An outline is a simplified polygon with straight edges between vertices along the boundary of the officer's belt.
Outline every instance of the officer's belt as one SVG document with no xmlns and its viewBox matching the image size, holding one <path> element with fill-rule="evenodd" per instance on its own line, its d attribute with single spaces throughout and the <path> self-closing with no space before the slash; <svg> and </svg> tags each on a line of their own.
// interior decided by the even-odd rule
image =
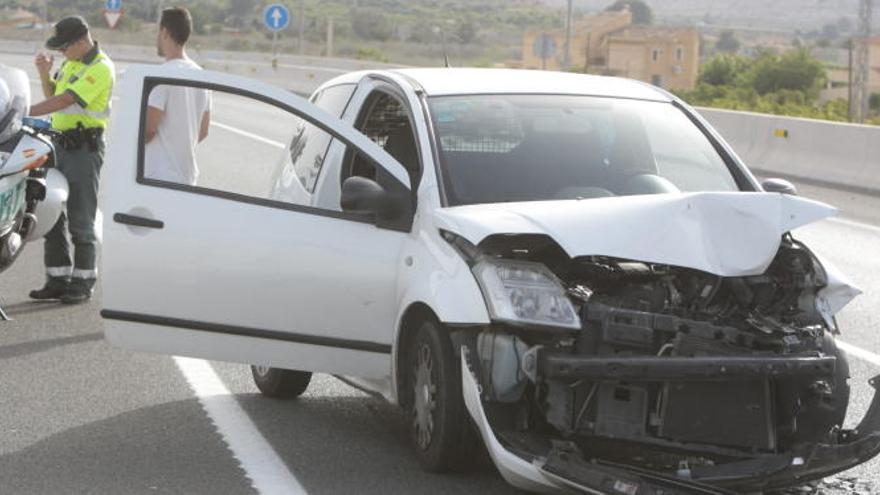
<svg viewBox="0 0 880 495">
<path fill-rule="evenodd" d="M 98 150 L 99 144 L 105 128 L 100 127 L 86 128 L 80 126 L 74 129 L 69 129 L 61 132 L 52 139 L 54 143 L 66 150 L 78 150 L 86 147 L 93 152 Z"/>
<path fill-rule="evenodd" d="M 102 127 L 92 127 L 88 128 L 82 127 L 77 127 L 77 128 L 58 131 L 62 135 L 68 135 L 89 134 L 93 134 L 97 136 L 101 136 L 105 129 Z"/>
</svg>

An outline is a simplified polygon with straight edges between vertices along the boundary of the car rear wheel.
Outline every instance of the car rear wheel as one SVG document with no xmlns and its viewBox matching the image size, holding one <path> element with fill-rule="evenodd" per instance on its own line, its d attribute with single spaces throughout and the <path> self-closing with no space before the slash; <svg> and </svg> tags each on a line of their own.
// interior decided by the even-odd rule
<svg viewBox="0 0 880 495">
<path fill-rule="evenodd" d="M 251 366 L 251 370 L 254 382 L 263 395 L 271 398 L 282 399 L 293 399 L 299 396 L 305 392 L 310 382 L 312 376 L 311 372 L 281 369 L 264 366 Z"/>
<path fill-rule="evenodd" d="M 407 350 L 408 388 L 411 420 L 410 425 L 410 438 L 418 460 L 424 469 L 435 472 L 462 470 L 473 466 L 478 459 L 479 441 L 463 401 L 460 364 L 448 335 L 438 323 L 428 320 L 421 325 Z"/>
</svg>

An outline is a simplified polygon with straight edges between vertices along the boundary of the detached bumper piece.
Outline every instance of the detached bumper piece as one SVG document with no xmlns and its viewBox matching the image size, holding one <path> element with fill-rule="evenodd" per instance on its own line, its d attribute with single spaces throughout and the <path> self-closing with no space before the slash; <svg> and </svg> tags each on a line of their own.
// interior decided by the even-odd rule
<svg viewBox="0 0 880 495">
<path fill-rule="evenodd" d="M 599 463 L 585 461 L 577 448 L 568 444 L 557 444 L 546 459 L 540 469 L 548 477 L 567 487 L 587 493 L 602 494 L 647 495 L 691 495 L 696 494 L 727 495 L 735 493 L 730 491 L 694 481 L 665 476 L 655 473 Z"/>
<path fill-rule="evenodd" d="M 746 490 L 763 490 L 780 488 L 823 478 L 866 462 L 880 454 L 880 374 L 869 380 L 869 384 L 875 389 L 874 397 L 866 414 L 856 429 L 839 431 L 836 444 L 815 444 L 789 453 L 772 456 L 759 460 L 728 464 L 707 468 L 694 469 L 690 474 L 690 478 L 714 485 L 734 488 L 739 491 Z M 781 466 L 774 470 L 773 465 Z"/>
<path fill-rule="evenodd" d="M 782 488 L 822 478 L 865 462 L 880 454 L 880 375 L 869 381 L 875 392 L 870 408 L 857 428 L 839 432 L 835 444 L 809 444 L 781 454 L 765 454 L 712 466 L 697 466 L 672 472 L 659 472 L 607 461 L 595 455 L 587 459 L 573 442 L 551 441 L 549 450 L 525 452 L 519 447 L 507 446 L 494 432 L 483 407 L 479 382 L 469 366 L 467 348 L 462 348 L 462 378 L 465 404 L 481 435 L 493 461 L 504 478 L 518 488 L 540 492 L 577 491 L 590 494 L 643 495 L 728 494 Z M 834 358 L 696 358 L 678 359 L 662 358 L 663 364 L 652 358 L 573 358 L 548 354 L 535 358 L 533 370 L 547 378 L 571 379 L 624 380 L 629 376 L 643 380 L 648 376 L 657 381 L 674 380 L 732 380 L 811 374 L 818 376 L 831 375 L 834 370 Z"/>
</svg>

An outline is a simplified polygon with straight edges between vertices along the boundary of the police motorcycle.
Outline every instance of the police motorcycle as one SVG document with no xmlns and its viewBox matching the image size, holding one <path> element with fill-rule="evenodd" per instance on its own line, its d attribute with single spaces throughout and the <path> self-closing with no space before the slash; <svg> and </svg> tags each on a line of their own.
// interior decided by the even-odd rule
<svg viewBox="0 0 880 495">
<path fill-rule="evenodd" d="M 52 139 L 56 133 L 49 128 L 48 122 L 26 117 L 30 104 L 30 90 L 28 78 L 24 71 L 0 64 L 0 273 L 8 268 L 16 259 L 27 242 L 42 238 L 54 226 L 65 206 L 68 194 L 68 183 L 62 173 L 53 168 L 55 155 Z M 0 321 L 9 319 L 0 306 Z"/>
</svg>

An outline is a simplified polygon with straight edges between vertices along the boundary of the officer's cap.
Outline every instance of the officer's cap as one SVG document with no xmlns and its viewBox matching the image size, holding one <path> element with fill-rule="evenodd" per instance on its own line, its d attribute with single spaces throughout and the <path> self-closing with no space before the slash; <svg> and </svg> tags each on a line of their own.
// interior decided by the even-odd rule
<svg viewBox="0 0 880 495">
<path fill-rule="evenodd" d="M 71 16 L 60 20 L 54 25 L 55 34 L 46 41 L 46 47 L 55 50 L 60 49 L 71 43 L 76 41 L 88 34 L 89 30 L 88 24 L 82 16 Z"/>
</svg>

